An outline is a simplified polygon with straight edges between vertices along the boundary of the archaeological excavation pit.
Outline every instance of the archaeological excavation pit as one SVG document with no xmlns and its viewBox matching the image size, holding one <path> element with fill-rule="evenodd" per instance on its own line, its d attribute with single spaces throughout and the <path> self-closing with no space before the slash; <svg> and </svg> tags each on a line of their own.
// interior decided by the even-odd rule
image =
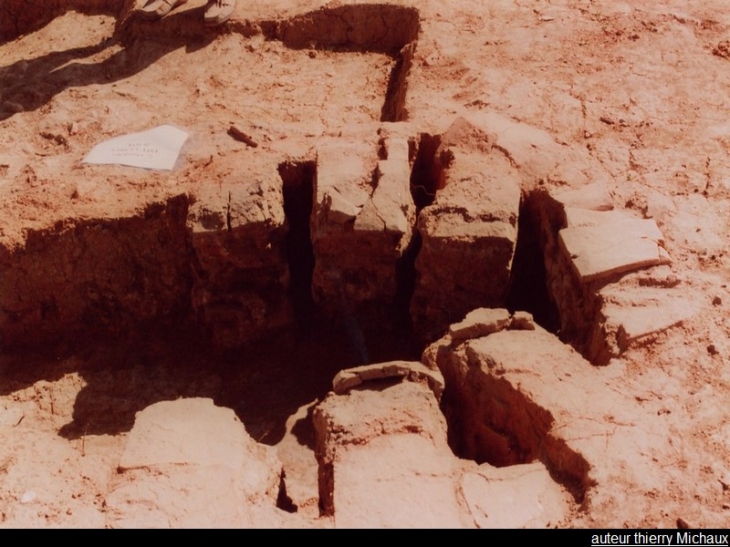
<svg viewBox="0 0 730 547">
<path fill-rule="evenodd" d="M 518 236 L 520 193 L 516 179 L 509 179 L 494 198 L 497 213 L 472 208 L 458 217 L 473 220 L 477 228 L 456 225 L 456 237 L 469 234 L 475 249 L 462 242 L 456 248 L 464 260 L 485 264 L 487 275 L 496 264 L 496 281 L 485 286 L 471 271 L 465 278 L 438 257 L 455 233 L 431 229 L 440 214 L 453 223 L 451 201 L 472 188 L 468 169 L 483 184 L 482 174 L 511 168 L 499 157 L 485 160 L 474 150 L 459 151 L 460 124 L 444 137 L 398 135 L 385 129 L 363 134 L 358 142 L 324 138 L 311 156 L 280 161 L 275 155 L 243 164 L 237 157 L 217 161 L 221 182 L 146 205 L 128 218 L 61 221 L 47 230 L 30 231 L 24 249 L 4 254 L 6 284 L 24 289 L 5 292 L 6 303 L 3 330 L 4 347 L 17 351 L 4 357 L 9 393 L 51 377 L 75 376 L 78 382 L 69 420 L 59 426 L 61 436 L 79 444 L 89 435 L 120 435 L 132 429 L 136 413 L 159 401 L 208 396 L 218 405 L 233 409 L 255 441 L 275 447 L 292 434 L 310 455 L 315 443 L 309 415 L 301 415 L 293 425 L 289 418 L 332 389 L 332 379 L 340 370 L 371 363 L 418 359 L 426 343 L 442 336 L 453 318 L 475 306 L 501 306 L 521 286 L 510 279 L 509 269 Z M 290 511 L 312 511 L 319 506 L 316 491 L 299 486 L 302 463 L 295 459 L 282 483 L 279 506 Z M 478 283 L 448 316 L 429 316 L 430 286 L 423 286 L 423 273 L 437 264 L 442 286 L 434 295 L 441 307 L 448 305 L 449 291 L 469 283 Z M 479 463 L 487 462 L 502 466 L 534 462 L 539 453 L 529 450 L 514 460 L 460 452 Z M 29 349 L 55 346 L 58 363 L 26 367 Z M 16 296 L 36 295 L 37 305 L 24 309 Z M 556 481 L 567 485 L 585 478 L 564 477 L 558 468 Z M 525 442 L 541 445 L 548 436 L 547 425 L 537 438 Z M 419 193 L 424 187 L 435 199 L 419 202 Z M 586 488 L 580 485 L 573 496 L 580 502 Z M 559 449 L 553 459 L 566 458 Z M 424 246 L 433 253 L 423 257 Z M 481 423 L 470 414 L 468 422 Z M 524 400 L 514 406 L 531 406 Z"/>
<path fill-rule="evenodd" d="M 595 482 L 591 467 L 596 453 L 562 431 L 572 428 L 568 416 L 582 412 L 519 379 L 527 368 L 539 379 L 544 351 L 553 355 L 547 366 L 577 393 L 591 393 L 592 364 L 604 364 L 650 334 L 635 317 L 621 316 L 611 309 L 618 283 L 647 286 L 647 307 L 672 283 L 663 270 L 636 271 L 667 266 L 657 226 L 613 211 L 606 189 L 541 189 L 496 124 L 455 116 L 441 132 L 411 124 L 407 92 L 420 25 L 417 9 L 383 4 L 333 7 L 285 17 L 233 21 L 226 33 L 199 28 L 200 6 L 193 3 L 156 24 L 123 18 L 115 40 L 107 40 L 111 22 L 98 15 L 101 29 L 88 44 L 69 44 L 68 50 L 28 55 L 30 36 L 20 37 L 18 59 L 0 70 L 5 138 L 31 126 L 15 156 L 0 155 L 5 216 L 0 227 L 0 367 L 2 396 L 36 400 L 52 416 L 54 430 L 84 455 L 93 451 L 86 438 L 123 437 L 133 428 L 136 413 L 160 401 L 204 397 L 233 410 L 255 442 L 272 446 L 295 444 L 284 454 L 278 508 L 310 515 L 335 507 L 317 486 L 312 402 L 326 397 L 338 372 L 364 365 L 423 361 L 447 377 L 442 406 L 448 423 L 450 448 L 460 457 L 501 469 L 533 464 L 571 494 L 570 505 L 583 504 Z M 171 173 L 148 172 L 117 166 L 80 166 L 80 158 L 101 139 L 172 121 L 192 134 L 181 161 Z M 583 237 L 603 238 L 618 225 L 641 248 L 624 263 L 594 266 L 579 247 Z M 511 326 L 482 336 L 444 341 L 444 335 L 476 308 L 501 310 L 512 318 Z M 391 379 L 379 380 L 369 387 L 386 397 L 392 387 L 418 399 L 425 394 Z M 538 328 L 525 329 L 529 321 L 511 313 L 530 311 Z M 232 123 L 247 135 L 241 143 L 228 132 Z M 420 432 L 418 423 L 405 423 L 404 433 Z M 164 81 L 164 97 L 147 93 Z M 441 346 L 423 358 L 423 350 L 436 340 Z M 532 353 L 504 350 L 512 345 L 535 349 Z M 575 346 L 585 360 L 552 336 Z M 458 363 L 472 375 L 460 378 Z M 574 368 L 562 377 L 561 363 Z"/>
</svg>

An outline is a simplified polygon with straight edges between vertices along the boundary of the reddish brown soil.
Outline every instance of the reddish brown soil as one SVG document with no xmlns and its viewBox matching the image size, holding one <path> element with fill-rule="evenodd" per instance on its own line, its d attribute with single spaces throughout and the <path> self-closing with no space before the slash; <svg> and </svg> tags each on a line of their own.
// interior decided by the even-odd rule
<svg viewBox="0 0 730 547">
<path fill-rule="evenodd" d="M 663 233 L 681 291 L 697 310 L 683 323 L 644 341 L 598 371 L 617 392 L 630 393 L 672 437 L 651 443 L 652 422 L 643 416 L 620 426 L 646 428 L 646 444 L 612 450 L 640 450 L 655 463 L 650 469 L 626 468 L 626 481 L 603 486 L 592 503 L 575 512 L 571 525 L 674 527 L 680 517 L 694 526 L 725 527 L 730 520 L 730 290 L 730 130 L 729 65 L 730 9 L 723 1 L 498 1 L 398 2 L 392 4 L 418 9 L 420 28 L 405 100 L 395 130 L 411 135 L 443 132 L 457 114 L 494 112 L 548 132 L 561 146 L 584 148 L 601 170 L 615 205 L 656 221 Z M 314 143 L 323 138 L 356 139 L 379 128 L 400 43 L 394 29 L 364 40 L 355 33 L 342 43 L 323 44 L 321 34 L 306 48 L 307 33 L 276 36 L 270 25 L 317 10 L 325 3 L 312 0 L 241 1 L 233 20 L 221 30 L 205 30 L 202 25 L 202 1 L 193 0 L 158 24 L 131 23 L 114 39 L 115 13 L 95 15 L 59 9 L 48 25 L 0 44 L 0 241 L 5 249 L 23 248 L 32 234 L 58 228 L 57 223 L 135 216 L 144 206 L 222 182 L 238 164 L 311 159 Z M 211 354 L 188 335 L 161 326 L 133 339 L 99 340 L 91 324 L 66 346 L 48 353 L 42 346 L 0 355 L 0 526 L 105 526 L 104 498 L 136 411 L 154 402 L 184 396 L 212 397 L 218 404 L 234 408 L 255 440 L 278 446 L 299 512 L 314 522 L 318 517 L 312 434 L 305 406 L 327 392 L 334 372 L 357 361 L 337 334 L 317 340 L 287 339 L 276 346 L 248 347 L 235 354 Z M 167 122 L 184 128 L 193 135 L 177 168 L 172 173 L 80 164 L 92 145 L 115 135 L 144 130 Z M 256 149 L 230 138 L 229 124 L 239 123 L 259 145 Z M 149 303 L 149 317 L 176 311 L 173 292 L 163 303 Z M 557 176 L 547 184 L 568 184 Z"/>
</svg>

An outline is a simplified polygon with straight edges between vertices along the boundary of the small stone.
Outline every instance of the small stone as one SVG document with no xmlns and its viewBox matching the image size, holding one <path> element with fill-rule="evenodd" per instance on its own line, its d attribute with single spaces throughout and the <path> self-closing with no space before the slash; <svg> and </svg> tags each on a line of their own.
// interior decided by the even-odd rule
<svg viewBox="0 0 730 547">
<path fill-rule="evenodd" d="M 362 383 L 362 379 L 356 374 L 354 374 L 349 371 L 339 371 L 333 380 L 333 391 L 338 394 L 346 393 L 348 391 L 352 388 Z"/>
<path fill-rule="evenodd" d="M 20 500 L 21 505 L 22 504 L 27 504 L 32 502 L 36 499 L 37 495 L 34 491 L 26 491 L 22 496 Z"/>
<path fill-rule="evenodd" d="M 609 277 L 616 274 L 629 272 L 656 265 L 670 263 L 669 257 L 663 247 L 663 237 L 654 220 L 627 219 L 594 226 L 585 226 L 561 229 L 559 233 L 560 244 L 563 251 L 570 258 L 577 273 L 584 282 L 591 282 Z"/>
<path fill-rule="evenodd" d="M 69 135 L 74 135 L 78 133 L 78 123 L 76 122 L 72 122 L 68 124 L 67 129 Z"/>
<path fill-rule="evenodd" d="M 515 330 L 535 330 L 535 326 L 533 316 L 529 312 L 523 311 L 516 311 L 512 316 L 510 325 L 508 329 Z"/>
<path fill-rule="evenodd" d="M 707 346 L 707 350 L 710 355 L 717 355 L 719 352 L 714 344 L 710 344 Z"/>
<path fill-rule="evenodd" d="M 718 306 L 722 304 L 722 300 L 719 296 L 715 296 L 712 301 L 712 303 L 714 306 Z"/>
<path fill-rule="evenodd" d="M 478 308 L 468 313 L 463 321 L 450 326 L 449 333 L 454 340 L 479 338 L 502 330 L 508 327 L 510 323 L 510 314 L 506 309 Z"/>
<path fill-rule="evenodd" d="M 682 517 L 678 517 L 676 523 L 678 528 L 681 529 L 690 529 L 691 527 L 689 523 L 684 519 Z"/>
<path fill-rule="evenodd" d="M 317 54 L 316 51 L 312 50 L 311 49 L 308 53 L 308 56 L 311 58 L 316 58 Z"/>
<path fill-rule="evenodd" d="M 730 59 L 730 41 L 726 40 L 719 42 L 712 50 L 713 55 L 726 59 Z"/>
</svg>

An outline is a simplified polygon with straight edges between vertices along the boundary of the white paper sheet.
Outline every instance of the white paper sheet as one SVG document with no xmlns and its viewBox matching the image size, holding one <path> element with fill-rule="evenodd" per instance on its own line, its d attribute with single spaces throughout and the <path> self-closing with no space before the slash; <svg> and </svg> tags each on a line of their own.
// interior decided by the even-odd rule
<svg viewBox="0 0 730 547">
<path fill-rule="evenodd" d="M 84 159 L 82 163 L 95 164 L 115 164 L 152 169 L 165 170 L 171 170 L 177 160 L 182 146 L 188 137 L 188 133 L 171 125 L 163 125 L 147 131 L 125 135 L 107 140 L 95 146 Z"/>
</svg>

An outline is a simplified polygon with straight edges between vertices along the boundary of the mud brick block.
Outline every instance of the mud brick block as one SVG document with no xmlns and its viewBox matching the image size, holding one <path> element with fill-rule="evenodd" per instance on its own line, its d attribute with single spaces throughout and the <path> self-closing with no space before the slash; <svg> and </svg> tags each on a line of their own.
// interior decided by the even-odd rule
<svg viewBox="0 0 730 547">
<path fill-rule="evenodd" d="M 479 307 L 504 307 L 517 235 L 517 223 L 520 200 L 519 178 L 506 157 L 496 152 L 455 150 L 453 160 L 445 172 L 444 187 L 439 190 L 432 205 L 424 208 L 419 215 L 417 228 L 422 238 L 422 246 L 416 261 L 417 279 L 411 306 L 411 314 L 416 332 L 426 339 L 432 340 L 444 333 L 450 324 L 462 319 L 469 311 Z"/>
<path fill-rule="evenodd" d="M 188 225 L 197 262 L 196 278 L 192 292 L 193 307 L 205 326 L 210 330 L 214 343 L 220 347 L 233 347 L 268 334 L 289 324 L 293 319 L 290 305 L 286 297 L 289 281 L 289 274 L 285 251 L 286 221 L 284 213 L 282 187 L 276 166 L 272 164 L 269 169 L 262 169 L 251 172 L 234 172 L 225 183 L 219 186 L 207 186 L 200 189 L 188 216 Z"/>
<path fill-rule="evenodd" d="M 377 301 L 387 304 L 393 301 L 397 292 L 396 266 L 410 240 L 415 220 L 415 208 L 409 190 L 410 167 L 407 141 L 400 139 L 386 139 L 382 144 L 385 151 L 384 158 L 378 159 L 377 142 L 336 142 L 323 145 L 318 150 L 311 232 L 315 261 L 313 277 L 313 294 L 316 302 L 331 313 L 340 314 L 346 309 L 351 311 Z"/>
</svg>

